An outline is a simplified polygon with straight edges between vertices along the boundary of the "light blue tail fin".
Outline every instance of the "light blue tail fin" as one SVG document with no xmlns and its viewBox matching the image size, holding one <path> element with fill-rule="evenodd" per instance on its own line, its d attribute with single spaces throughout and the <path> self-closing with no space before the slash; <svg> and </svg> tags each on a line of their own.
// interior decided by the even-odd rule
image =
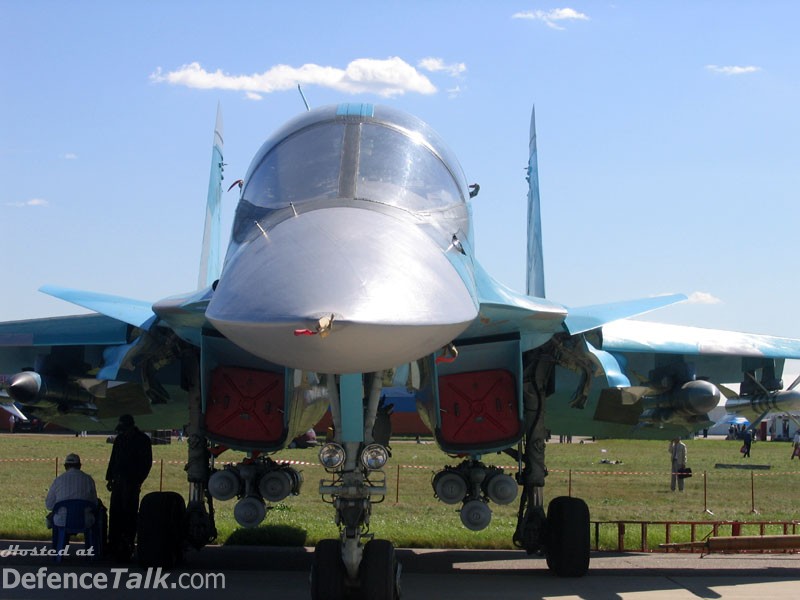
<svg viewBox="0 0 800 600">
<path fill-rule="evenodd" d="M 202 289 L 210 285 L 219 278 L 221 249 L 220 244 L 220 237 L 221 221 L 220 217 L 221 203 L 221 188 L 223 177 L 223 125 L 221 108 L 218 104 L 214 133 L 210 174 L 207 198 L 206 213 L 198 282 L 198 289 Z"/>
<path fill-rule="evenodd" d="M 527 295 L 541 298 L 545 298 L 544 266 L 543 261 L 541 220 L 540 209 L 539 184 L 535 121 L 535 106 L 531 116 L 529 146 L 529 161 L 527 173 L 528 187 L 528 233 L 527 260 L 527 284 L 526 291 Z"/>
</svg>

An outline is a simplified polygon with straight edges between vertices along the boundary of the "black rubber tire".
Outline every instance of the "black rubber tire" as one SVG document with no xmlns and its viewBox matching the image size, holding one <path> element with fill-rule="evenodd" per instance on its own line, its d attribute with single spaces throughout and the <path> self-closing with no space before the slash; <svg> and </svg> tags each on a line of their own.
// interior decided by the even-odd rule
<svg viewBox="0 0 800 600">
<path fill-rule="evenodd" d="M 590 556 L 590 519 L 588 506 L 582 499 L 561 496 L 552 500 L 548 507 L 546 526 L 546 556 L 548 568 L 560 577 L 582 577 L 588 572 Z"/>
<path fill-rule="evenodd" d="M 137 553 L 139 565 L 144 568 L 153 567 L 172 568 L 182 561 L 185 538 L 185 515 L 186 509 L 183 497 L 175 492 L 153 492 L 145 495 L 140 504 L 137 526 Z"/>
<path fill-rule="evenodd" d="M 361 587 L 361 595 L 364 600 L 397 600 L 399 596 L 397 577 L 397 563 L 395 549 L 392 543 L 387 540 L 372 540 L 365 545 L 360 571 Z"/>
<path fill-rule="evenodd" d="M 345 593 L 345 580 L 344 566 L 341 559 L 341 542 L 337 539 L 323 539 L 316 544 L 311 570 L 311 594 L 312 600 L 343 600 Z"/>
</svg>

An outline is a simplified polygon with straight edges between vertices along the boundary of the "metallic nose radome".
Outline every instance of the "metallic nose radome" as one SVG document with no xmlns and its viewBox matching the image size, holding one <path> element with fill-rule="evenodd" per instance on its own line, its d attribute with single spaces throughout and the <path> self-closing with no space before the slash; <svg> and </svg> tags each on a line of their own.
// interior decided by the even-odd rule
<svg viewBox="0 0 800 600">
<path fill-rule="evenodd" d="M 409 362 L 432 352 L 453 340 L 476 318 L 479 306 L 446 255 L 420 228 L 378 212 L 351 208 L 331 208 L 313 211 L 288 220 L 247 243 L 229 260 L 205 314 L 211 323 L 231 341 L 255 355 L 281 365 L 320 372 L 347 373 L 376 371 Z"/>
</svg>

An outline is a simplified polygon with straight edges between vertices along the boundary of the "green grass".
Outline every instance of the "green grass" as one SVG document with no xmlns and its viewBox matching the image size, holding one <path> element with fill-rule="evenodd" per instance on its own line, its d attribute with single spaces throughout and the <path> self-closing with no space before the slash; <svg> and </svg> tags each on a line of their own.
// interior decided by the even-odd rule
<svg viewBox="0 0 800 600">
<path fill-rule="evenodd" d="M 754 445 L 750 463 L 772 465 L 769 471 L 714 469 L 716 463 L 741 463 L 738 441 L 687 440 L 688 462 L 696 475 L 687 481 L 685 493 L 670 492 L 668 442 L 612 440 L 581 444 L 549 444 L 546 449 L 549 474 L 545 491 L 547 499 L 570 493 L 587 501 L 593 521 L 790 521 L 798 518 L 796 498 L 800 497 L 800 461 L 791 462 L 789 444 L 761 442 Z M 461 524 L 457 508 L 434 500 L 430 483 L 432 474 L 446 464 L 456 465 L 460 460 L 445 456 L 433 443 L 393 442 L 393 456 L 386 470 L 389 492 L 384 502 L 373 506 L 371 531 L 404 547 L 509 548 L 516 521 L 517 502 L 504 506 L 492 505 L 492 524 L 482 532 L 467 531 Z M 49 539 L 44 522 L 44 495 L 68 451 L 81 454 L 85 471 L 95 478 L 101 499 L 108 505 L 108 494 L 104 486 L 104 474 L 111 447 L 103 437 L 78 438 L 54 435 L 0 435 L 0 537 L 8 539 Z M 312 545 L 320 539 L 337 535 L 331 506 L 320 501 L 316 488 L 326 472 L 318 466 L 315 449 L 282 451 L 274 458 L 310 462 L 300 467 L 305 481 L 300 495 L 275 505 L 260 528 L 247 531 L 239 529 L 233 518 L 234 501 L 215 502 L 218 542 L 288 545 Z M 188 490 L 183 469 L 187 445 L 178 442 L 153 448 L 156 462 L 142 492 L 173 490 L 186 495 Z M 618 534 L 616 525 L 602 525 L 600 532 L 601 547 L 616 548 Z M 641 533 L 638 525 L 626 526 L 626 546 L 634 548 L 640 546 Z M 664 540 L 664 527 L 648 527 L 648 545 L 652 548 Z M 689 525 L 672 528 L 672 541 L 689 540 Z M 483 457 L 486 462 L 513 467 L 513 461 L 502 454 Z M 232 462 L 242 455 L 229 452 L 220 457 Z M 703 473 L 707 474 L 707 500 L 703 490 Z M 601 464 L 602 459 L 621 461 L 621 464 Z M 754 488 L 756 514 L 752 513 Z M 758 533 L 757 527 L 741 533 Z M 703 512 L 707 505 L 714 515 Z"/>
</svg>

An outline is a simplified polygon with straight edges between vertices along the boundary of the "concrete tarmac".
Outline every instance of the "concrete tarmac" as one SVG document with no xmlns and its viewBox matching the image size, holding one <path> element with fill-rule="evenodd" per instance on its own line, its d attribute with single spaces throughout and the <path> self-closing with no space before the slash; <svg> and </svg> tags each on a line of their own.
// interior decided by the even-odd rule
<svg viewBox="0 0 800 600">
<path fill-rule="evenodd" d="M 593 553 L 589 575 L 579 579 L 562 579 L 550 574 L 542 557 L 527 557 L 522 551 L 398 549 L 398 557 L 402 565 L 402 596 L 405 600 L 451 598 L 474 600 L 533 599 L 637 600 L 642 599 L 756 599 L 800 597 L 800 554 L 752 554 L 718 555 L 646 553 Z M 0 599 L 56 598 L 70 600 L 112 597 L 116 600 L 142 598 L 199 600 L 224 597 L 239 599 L 256 597 L 266 600 L 309 599 L 309 572 L 314 549 L 228 546 L 212 546 L 187 553 L 184 564 L 173 571 L 160 573 L 141 569 L 134 563 L 125 566 L 108 561 L 88 562 L 74 554 L 83 544 L 70 545 L 70 555 L 57 565 L 51 557 L 36 555 L 50 549 L 49 543 L 0 540 Z"/>
</svg>

